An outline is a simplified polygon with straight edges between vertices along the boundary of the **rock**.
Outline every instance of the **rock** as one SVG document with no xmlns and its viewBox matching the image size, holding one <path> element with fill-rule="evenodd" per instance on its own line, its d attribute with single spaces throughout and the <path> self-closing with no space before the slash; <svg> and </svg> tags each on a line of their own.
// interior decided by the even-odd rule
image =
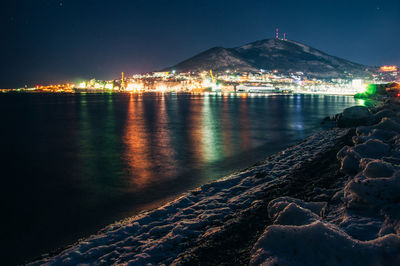
<svg viewBox="0 0 400 266">
<path fill-rule="evenodd" d="M 356 146 L 352 148 L 359 156 L 361 158 L 366 158 L 379 159 L 390 154 L 390 145 L 387 144 L 377 139 L 370 139 L 364 143 Z"/>
<path fill-rule="evenodd" d="M 395 114 L 392 110 L 386 109 L 384 109 L 378 112 L 374 115 L 375 119 L 376 124 L 377 123 L 380 122 L 383 118 L 388 117 L 394 117 L 395 115 Z"/>
<path fill-rule="evenodd" d="M 391 177 L 394 173 L 394 169 L 390 164 L 380 160 L 374 160 L 369 162 L 368 162 L 363 171 L 363 175 L 369 178 L 387 177 Z"/>
<path fill-rule="evenodd" d="M 357 154 L 349 154 L 342 159 L 341 164 L 341 171 L 349 175 L 354 175 L 360 170 L 359 167 L 359 161 L 360 159 L 355 155 Z"/>
<path fill-rule="evenodd" d="M 368 108 L 361 106 L 352 106 L 354 107 L 347 108 L 340 114 L 338 115 L 336 119 L 336 123 L 338 127 L 352 127 L 364 125 L 370 125 L 374 123 L 375 119 L 375 118 L 370 112 Z"/>
<path fill-rule="evenodd" d="M 354 144 L 361 144 L 371 139 L 376 139 L 380 140 L 384 142 L 388 142 L 389 141 L 397 135 L 397 133 L 393 131 L 384 130 L 377 128 L 379 129 L 373 128 L 375 129 L 365 130 L 362 129 L 366 127 L 358 127 L 356 133 L 357 131 L 357 136 L 353 136 L 352 140 Z"/>
<path fill-rule="evenodd" d="M 322 125 L 324 125 L 324 124 L 332 122 L 332 118 L 328 116 L 326 116 L 321 122 Z"/>
</svg>

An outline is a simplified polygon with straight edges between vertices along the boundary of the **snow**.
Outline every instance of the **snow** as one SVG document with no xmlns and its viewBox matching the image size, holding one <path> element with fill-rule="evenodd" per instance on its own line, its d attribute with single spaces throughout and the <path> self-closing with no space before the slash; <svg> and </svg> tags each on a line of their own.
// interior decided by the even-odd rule
<svg viewBox="0 0 400 266">
<path fill-rule="evenodd" d="M 353 138 L 354 146 L 345 146 L 338 152 L 337 157 L 341 165 L 341 170 L 349 175 L 342 181 L 343 187 L 338 186 L 338 190 L 320 211 L 313 209 L 314 204 L 322 206 L 321 202 L 303 202 L 297 199 L 290 199 L 280 198 L 270 202 L 268 209 L 268 213 L 273 220 L 273 225 L 267 226 L 264 232 L 254 246 L 251 252 L 250 265 L 400 265 L 400 176 L 399 153 L 400 143 L 399 139 L 400 125 L 396 122 L 398 115 L 387 109 L 375 114 L 376 121 L 381 121 L 373 126 L 361 126 L 356 129 L 356 134 Z"/>
<path fill-rule="evenodd" d="M 289 265 L 370 265 L 389 265 L 394 261 L 400 262 L 400 238 L 392 234 L 370 241 L 359 241 L 352 238 L 339 229 L 332 225 L 318 221 L 309 224 L 297 226 L 298 225 L 271 225 L 257 242 L 252 251 L 250 265 L 278 265 L 282 266 Z"/>
<path fill-rule="evenodd" d="M 247 44 L 237 48 L 236 49 L 240 51 L 241 50 L 259 49 L 264 50 L 270 50 L 268 51 L 277 50 L 283 50 L 285 49 L 283 41 L 275 39 L 266 39 L 268 40 L 258 41 L 253 43 Z"/>
<path fill-rule="evenodd" d="M 271 201 L 268 205 L 268 213 L 271 218 L 273 218 L 280 214 L 282 210 L 291 204 L 295 204 L 301 208 L 304 208 L 318 215 L 320 215 L 322 211 L 326 206 L 326 202 L 305 202 L 301 200 L 289 197 L 281 197 Z"/>
<path fill-rule="evenodd" d="M 318 195 L 307 201 L 289 197 L 280 197 L 272 200 L 264 207 L 271 222 L 253 245 L 250 254 L 250 265 L 400 265 L 400 132 L 399 115 L 390 107 L 372 113 L 379 122 L 371 126 L 361 126 L 356 129 L 353 144 L 342 148 L 337 154 L 337 159 L 341 169 L 346 175 L 337 181 L 334 187 L 327 189 L 315 187 L 313 191 Z M 178 265 L 182 263 L 180 256 L 187 250 L 193 247 L 202 239 L 207 239 L 221 231 L 224 223 L 241 211 L 259 203 L 258 199 L 265 191 L 272 190 L 306 162 L 316 160 L 318 154 L 330 151 L 334 148 L 338 140 L 350 132 L 348 129 L 334 129 L 313 135 L 297 145 L 289 148 L 246 170 L 231 175 L 225 178 L 202 186 L 159 208 L 108 226 L 97 234 L 81 241 L 57 255 L 32 263 L 33 265 L 42 264 L 87 264 Z"/>
<path fill-rule="evenodd" d="M 196 240 L 217 233 L 221 224 L 235 213 L 250 206 L 267 189 L 283 179 L 289 173 L 300 166 L 303 161 L 311 160 L 318 154 L 333 147 L 336 139 L 345 135 L 348 130 L 336 129 L 314 135 L 295 146 L 289 148 L 271 157 L 264 162 L 245 171 L 233 174 L 225 178 L 205 185 L 157 209 L 109 226 L 97 234 L 81 241 L 57 255 L 34 263 L 32 265 L 45 263 L 52 264 L 96 264 L 128 263 L 136 265 L 157 264 L 171 264 Z M 293 201 L 303 207 L 307 207 L 319 213 L 324 206 L 319 203 L 309 205 Z M 258 173 L 267 173 L 263 178 L 256 177 Z"/>
<path fill-rule="evenodd" d="M 301 207 L 295 203 L 287 203 L 286 207 L 281 211 L 277 213 L 273 214 L 274 213 L 269 213 L 270 216 L 272 216 L 274 225 L 275 224 L 286 225 L 303 225 L 311 223 L 318 220 L 319 219 L 318 215 L 317 215 L 309 209 L 308 209 Z"/>
<path fill-rule="evenodd" d="M 341 149 L 337 155 L 338 158 L 341 163 L 341 170 L 348 174 L 357 173 L 360 169 L 360 163 L 361 159 L 366 158 L 374 158 L 372 159 L 380 158 L 386 156 L 390 154 L 390 146 L 378 139 L 368 139 L 365 143 L 359 144 L 353 147 L 346 146 Z"/>
</svg>

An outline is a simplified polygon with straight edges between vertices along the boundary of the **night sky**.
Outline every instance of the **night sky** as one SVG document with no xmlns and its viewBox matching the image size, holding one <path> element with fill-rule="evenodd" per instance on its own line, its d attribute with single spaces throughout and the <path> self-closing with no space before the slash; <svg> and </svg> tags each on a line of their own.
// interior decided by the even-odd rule
<svg viewBox="0 0 400 266">
<path fill-rule="evenodd" d="M 233 47 L 261 39 L 272 38 L 276 27 L 287 33 L 288 39 L 299 41 L 331 54 L 368 65 L 400 64 L 399 46 L 400 42 L 400 0 L 333 0 L 289 1 L 233 0 L 227 1 L 185 0 L 125 0 L 104 1 L 98 0 L 26 0 L 3 3 L 0 8 L 1 22 L 1 70 L 0 88 L 5 88 L 56 82 L 73 81 L 95 77 L 99 79 L 110 79 L 118 77 L 122 70 L 128 74 L 157 70 L 169 66 L 214 46 Z"/>
</svg>

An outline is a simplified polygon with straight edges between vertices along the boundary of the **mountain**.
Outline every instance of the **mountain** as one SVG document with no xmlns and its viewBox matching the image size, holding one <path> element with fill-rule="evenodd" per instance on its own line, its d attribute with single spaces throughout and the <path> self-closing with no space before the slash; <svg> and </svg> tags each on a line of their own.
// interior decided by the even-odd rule
<svg viewBox="0 0 400 266">
<path fill-rule="evenodd" d="M 241 57 L 239 53 L 233 49 L 228 49 L 221 47 L 214 47 L 199 54 L 191 58 L 180 63 L 172 68 L 180 72 L 199 72 L 211 69 L 216 72 L 220 72 L 235 68 L 243 72 L 255 72 L 260 70 L 255 67 L 245 59 Z"/>
<path fill-rule="evenodd" d="M 323 78 L 344 76 L 345 72 L 351 73 L 356 76 L 365 76 L 369 74 L 368 69 L 373 70 L 373 68 L 352 62 L 338 57 L 332 56 L 311 47 L 295 41 L 276 39 L 267 39 L 258 41 L 234 48 L 229 48 L 217 47 L 209 49 L 174 66 L 166 69 L 181 72 L 195 72 L 212 69 L 215 72 L 221 72 L 227 70 L 241 72 L 257 72 L 261 69 L 272 71 L 277 70 L 282 73 L 289 73 L 302 72 L 309 76 Z"/>
</svg>

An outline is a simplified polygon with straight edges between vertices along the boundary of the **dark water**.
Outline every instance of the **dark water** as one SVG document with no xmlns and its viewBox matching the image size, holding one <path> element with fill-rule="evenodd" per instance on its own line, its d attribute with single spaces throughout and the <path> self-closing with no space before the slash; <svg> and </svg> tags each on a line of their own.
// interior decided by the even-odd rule
<svg viewBox="0 0 400 266">
<path fill-rule="evenodd" d="M 343 108 L 358 104 L 352 97 L 336 96 L 271 96 L 168 94 L 147 94 L 141 95 L 119 94 L 80 94 L 72 95 L 50 94 L 1 94 L 0 101 L 2 119 L 0 136 L 1 150 L 1 197 L 3 214 L 1 219 L 2 261 L 12 263 L 22 262 L 91 234 L 110 223 L 133 214 L 140 210 L 154 207 L 183 192 L 242 168 L 247 167 L 275 152 L 304 138 L 321 129 L 320 120 L 326 116 L 340 112 Z"/>
</svg>

